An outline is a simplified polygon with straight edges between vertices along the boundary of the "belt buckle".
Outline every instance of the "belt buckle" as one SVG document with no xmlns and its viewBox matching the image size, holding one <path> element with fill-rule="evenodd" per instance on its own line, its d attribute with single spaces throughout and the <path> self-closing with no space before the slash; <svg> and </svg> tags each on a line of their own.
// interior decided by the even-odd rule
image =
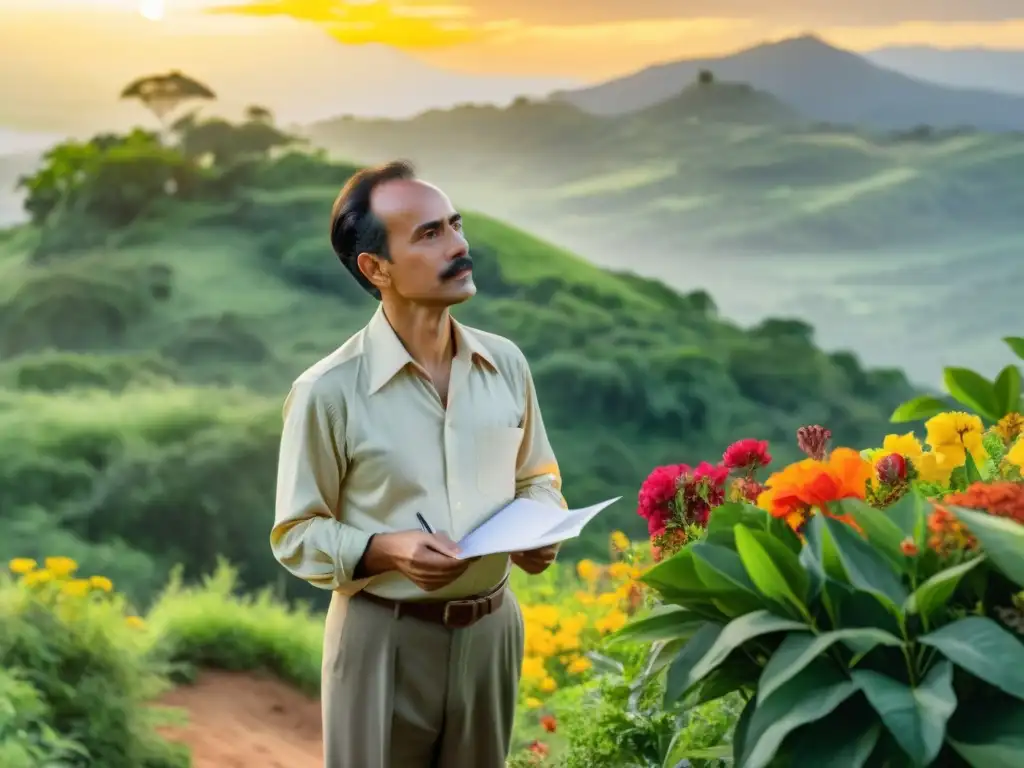
<svg viewBox="0 0 1024 768">
<path fill-rule="evenodd" d="M 445 627 L 452 628 L 465 628 L 475 623 L 479 617 L 479 606 L 482 600 L 476 599 L 465 599 L 463 600 L 453 600 L 446 603 L 443 612 L 442 622 Z M 450 610 L 454 607 L 462 608 L 460 607 L 472 606 L 469 621 L 455 621 Z"/>
</svg>

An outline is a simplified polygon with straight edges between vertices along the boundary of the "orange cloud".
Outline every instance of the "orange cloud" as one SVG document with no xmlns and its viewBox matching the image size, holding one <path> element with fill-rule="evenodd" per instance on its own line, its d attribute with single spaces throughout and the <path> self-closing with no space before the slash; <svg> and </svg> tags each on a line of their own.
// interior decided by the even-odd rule
<svg viewBox="0 0 1024 768">
<path fill-rule="evenodd" d="M 482 42 L 509 25 L 502 22 L 480 22 L 474 18 L 474 11 L 469 6 L 375 0 L 359 2 L 338 2 L 334 0 L 272 0 L 268 2 L 253 2 L 214 6 L 207 13 L 264 17 L 281 16 L 318 25 L 340 42 L 350 45 L 381 44 L 408 50 L 435 49 Z"/>
</svg>

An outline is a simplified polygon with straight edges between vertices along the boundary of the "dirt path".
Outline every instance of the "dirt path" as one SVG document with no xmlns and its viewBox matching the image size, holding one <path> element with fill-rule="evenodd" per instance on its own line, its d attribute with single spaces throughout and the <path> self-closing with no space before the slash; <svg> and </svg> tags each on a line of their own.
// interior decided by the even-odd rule
<svg viewBox="0 0 1024 768">
<path fill-rule="evenodd" d="M 178 688 L 162 698 L 160 704 L 182 708 L 188 712 L 188 725 L 161 729 L 166 737 L 187 744 L 192 751 L 194 768 L 322 768 L 320 705 L 318 701 L 303 695 L 277 680 L 248 673 L 203 671 L 195 684 Z"/>
</svg>

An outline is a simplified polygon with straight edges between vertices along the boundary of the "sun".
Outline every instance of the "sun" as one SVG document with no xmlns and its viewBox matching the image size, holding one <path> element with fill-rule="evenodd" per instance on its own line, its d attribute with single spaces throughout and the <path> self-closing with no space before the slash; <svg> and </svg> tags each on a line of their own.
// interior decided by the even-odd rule
<svg viewBox="0 0 1024 768">
<path fill-rule="evenodd" d="M 164 18 L 165 8 L 165 4 L 164 0 L 138 0 L 138 10 L 141 16 L 152 21 L 160 21 Z"/>
</svg>

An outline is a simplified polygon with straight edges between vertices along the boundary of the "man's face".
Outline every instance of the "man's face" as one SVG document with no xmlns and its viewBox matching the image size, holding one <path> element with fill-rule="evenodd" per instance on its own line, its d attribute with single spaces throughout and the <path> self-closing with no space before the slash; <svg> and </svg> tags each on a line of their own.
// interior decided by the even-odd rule
<svg viewBox="0 0 1024 768">
<path fill-rule="evenodd" d="M 383 183 L 375 189 L 371 198 L 371 209 L 387 230 L 390 262 L 378 259 L 371 269 L 378 271 L 383 284 L 377 283 L 383 294 L 388 291 L 405 300 L 422 304 L 449 306 L 463 302 L 476 294 L 467 242 L 463 235 L 461 218 L 446 195 L 434 186 L 418 180 L 397 180 Z"/>
</svg>

